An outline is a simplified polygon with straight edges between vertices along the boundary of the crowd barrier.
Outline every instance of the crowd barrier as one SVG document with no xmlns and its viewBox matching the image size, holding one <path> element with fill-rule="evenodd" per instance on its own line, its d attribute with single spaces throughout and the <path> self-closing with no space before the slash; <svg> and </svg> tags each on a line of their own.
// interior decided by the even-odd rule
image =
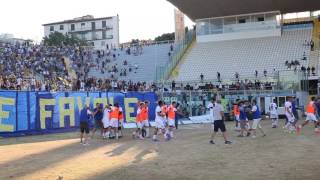
<svg viewBox="0 0 320 180">
<path fill-rule="evenodd" d="M 79 127 L 79 121 L 80 111 L 85 103 L 92 109 L 93 109 L 96 103 L 109 104 L 116 102 L 122 107 L 126 124 L 134 123 L 136 114 L 138 100 L 150 102 L 149 109 L 149 117 L 150 121 L 154 121 L 155 111 L 158 96 L 152 92 L 141 93 L 139 92 L 119 93 L 113 92 L 44 92 L 36 92 L 4 91 L 0 91 L 0 136 L 4 137 L 13 136 L 26 135 L 41 134 L 61 132 L 67 132 L 75 129 Z"/>
</svg>

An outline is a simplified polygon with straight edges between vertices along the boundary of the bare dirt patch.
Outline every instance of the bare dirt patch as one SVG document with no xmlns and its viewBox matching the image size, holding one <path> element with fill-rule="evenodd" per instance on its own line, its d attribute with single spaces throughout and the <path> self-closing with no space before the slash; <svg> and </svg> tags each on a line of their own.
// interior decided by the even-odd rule
<svg viewBox="0 0 320 180">
<path fill-rule="evenodd" d="M 190 125 L 182 127 L 176 133 L 176 138 L 168 142 L 153 142 L 149 139 L 143 140 L 131 140 L 131 130 L 126 130 L 126 137 L 117 141 L 113 140 L 107 141 L 97 138 L 91 140 L 90 146 L 83 146 L 79 144 L 78 133 L 68 133 L 5 139 L 0 139 L 0 179 L 109 179 L 131 179 L 135 180 L 180 179 L 184 180 L 193 179 L 225 179 L 229 180 L 284 179 L 303 179 L 314 180 L 320 179 L 320 136 L 315 134 L 311 125 L 305 128 L 300 135 L 284 133 L 282 129 L 271 129 L 271 122 L 263 122 L 267 137 L 248 138 L 236 138 L 237 133 L 232 130 L 233 123 L 227 123 L 229 136 L 234 143 L 230 145 L 225 145 L 221 136 L 216 137 L 216 145 L 209 145 L 210 125 Z"/>
</svg>

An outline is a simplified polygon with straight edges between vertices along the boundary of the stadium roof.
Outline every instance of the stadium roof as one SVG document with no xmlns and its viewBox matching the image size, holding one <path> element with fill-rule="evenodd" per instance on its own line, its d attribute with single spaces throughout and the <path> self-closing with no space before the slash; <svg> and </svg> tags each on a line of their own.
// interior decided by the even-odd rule
<svg viewBox="0 0 320 180">
<path fill-rule="evenodd" d="M 218 17 L 234 15 L 255 13 L 260 12 L 279 11 L 283 14 L 295 12 L 311 11 L 315 11 L 320 9 L 320 0 L 168 0 L 190 18 L 193 20 L 214 17 Z"/>
</svg>

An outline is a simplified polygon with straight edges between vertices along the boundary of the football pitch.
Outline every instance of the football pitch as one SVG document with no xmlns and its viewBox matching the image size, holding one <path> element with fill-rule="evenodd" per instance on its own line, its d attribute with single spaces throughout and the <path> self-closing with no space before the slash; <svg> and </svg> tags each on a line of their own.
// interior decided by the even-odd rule
<svg viewBox="0 0 320 180">
<path fill-rule="evenodd" d="M 250 137 L 237 138 L 238 132 L 233 131 L 233 122 L 227 122 L 228 133 L 233 145 L 225 145 L 221 135 L 216 136 L 215 145 L 209 144 L 210 130 L 210 124 L 190 125 L 181 126 L 175 133 L 176 137 L 167 143 L 162 138 L 160 142 L 153 142 L 149 139 L 141 140 L 133 140 L 131 136 L 132 130 L 125 130 L 125 137 L 118 140 L 103 140 L 97 136 L 90 140 L 90 146 L 84 146 L 79 143 L 79 132 L 24 137 L 4 139 L 0 139 L 0 179 L 61 179 L 97 179 L 156 180 L 172 179 L 191 180 L 195 179 L 204 180 L 212 179 L 217 180 L 249 180 L 266 179 L 270 180 L 295 179 L 320 180 L 320 136 L 313 132 L 314 128 L 311 124 L 304 128 L 299 135 L 286 133 L 280 128 L 272 129 L 270 121 L 264 120 L 262 124 L 267 136 L 261 137 L 258 130 L 258 136 L 254 139 Z"/>
</svg>

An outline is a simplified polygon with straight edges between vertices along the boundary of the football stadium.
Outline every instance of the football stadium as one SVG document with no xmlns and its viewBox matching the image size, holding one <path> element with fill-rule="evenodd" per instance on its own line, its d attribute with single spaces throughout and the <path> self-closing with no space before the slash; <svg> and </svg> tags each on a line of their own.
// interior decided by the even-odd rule
<svg viewBox="0 0 320 180">
<path fill-rule="evenodd" d="M 0 34 L 0 179 L 51 179 L 55 180 L 72 179 L 108 179 L 148 180 L 152 179 L 211 180 L 263 180 L 267 179 L 284 180 L 316 180 L 320 179 L 320 22 L 320 1 L 312 0 L 240 0 L 161 0 L 171 9 L 175 33 L 161 35 L 153 40 L 133 40 L 129 42 L 121 42 L 123 20 L 121 14 L 97 17 L 92 15 L 78 16 L 76 12 L 72 17 L 49 22 L 42 22 L 43 37 L 40 43 L 30 39 L 16 38 L 9 34 Z M 142 10 L 151 8 L 137 1 Z M 191 27 L 186 26 L 186 18 L 192 21 Z M 123 4 L 122 9 L 129 5 Z"/>
</svg>

